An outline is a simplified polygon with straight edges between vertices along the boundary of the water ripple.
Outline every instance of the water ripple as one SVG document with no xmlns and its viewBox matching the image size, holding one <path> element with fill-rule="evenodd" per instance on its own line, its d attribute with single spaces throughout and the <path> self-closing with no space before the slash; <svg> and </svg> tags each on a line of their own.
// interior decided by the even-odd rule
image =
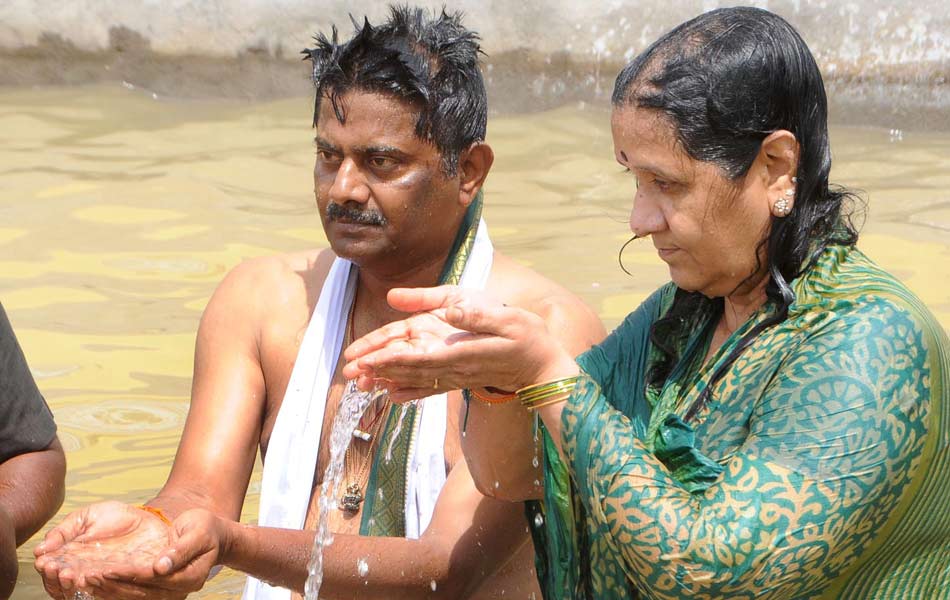
<svg viewBox="0 0 950 600">
<path fill-rule="evenodd" d="M 94 404 L 74 404 L 59 407 L 55 412 L 56 420 L 60 427 L 101 434 L 130 434 L 146 432 L 161 432 L 179 428 L 183 425 L 187 410 L 186 406 L 172 404 L 166 401 L 136 400 L 110 400 L 98 402 Z"/>
</svg>

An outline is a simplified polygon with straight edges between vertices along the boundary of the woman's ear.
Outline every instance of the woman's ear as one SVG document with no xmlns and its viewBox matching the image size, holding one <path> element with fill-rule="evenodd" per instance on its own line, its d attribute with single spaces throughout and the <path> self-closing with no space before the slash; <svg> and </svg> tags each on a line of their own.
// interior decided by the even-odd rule
<svg viewBox="0 0 950 600">
<path fill-rule="evenodd" d="M 474 199 L 484 182 L 493 163 L 494 155 L 490 146 L 484 142 L 474 142 L 459 155 L 458 174 L 460 182 L 459 202 L 464 206 L 468 206 Z"/>
<path fill-rule="evenodd" d="M 776 184 L 788 187 L 791 178 L 796 176 L 798 164 L 799 146 L 794 134 L 786 130 L 778 130 L 768 135 L 763 141 L 761 145 L 758 158 L 765 170 L 763 174 L 766 178 L 766 186 L 770 188 Z"/>
<path fill-rule="evenodd" d="M 759 173 L 762 178 L 762 182 L 767 191 L 770 210 L 777 217 L 785 217 L 791 212 L 796 196 L 796 175 L 798 166 L 799 146 L 794 134 L 786 130 L 779 130 L 770 134 L 763 140 L 756 160 L 759 165 Z"/>
</svg>

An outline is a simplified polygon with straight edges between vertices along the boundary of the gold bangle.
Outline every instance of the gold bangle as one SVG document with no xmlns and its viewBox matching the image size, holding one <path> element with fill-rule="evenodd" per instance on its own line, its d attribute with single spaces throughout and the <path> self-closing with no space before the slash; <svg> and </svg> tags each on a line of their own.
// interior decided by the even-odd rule
<svg viewBox="0 0 950 600">
<path fill-rule="evenodd" d="M 569 396 L 572 390 L 558 390 L 556 391 L 552 391 L 542 395 L 538 395 L 526 400 L 521 401 L 522 406 L 529 408 L 553 398 L 561 396 Z"/>
<path fill-rule="evenodd" d="M 473 397 L 482 402 L 490 405 L 507 403 L 517 398 L 516 394 L 512 393 L 504 395 L 486 396 L 481 394 L 474 388 L 469 388 L 469 392 Z"/>
<path fill-rule="evenodd" d="M 519 389 L 516 394 L 524 407 L 529 408 L 541 402 L 560 394 L 570 394 L 576 385 L 578 380 L 578 376 L 573 376 L 548 382 L 536 384 Z"/>
<path fill-rule="evenodd" d="M 523 402 L 521 405 L 530 410 L 540 405 L 546 405 L 552 398 L 556 401 L 559 399 L 567 399 L 571 393 L 562 391 L 560 392 L 547 394 L 542 397 L 536 398 L 527 403 Z"/>
<path fill-rule="evenodd" d="M 570 394 L 565 394 L 550 400 L 544 402 L 533 404 L 527 408 L 530 410 L 535 410 L 551 405 L 563 402 L 567 400 L 570 396 Z"/>
<path fill-rule="evenodd" d="M 521 403 L 526 408 L 531 408 L 540 403 L 561 394 L 570 395 L 577 383 L 578 375 L 573 376 L 544 383 L 539 383 L 522 388 L 516 392 Z"/>
<path fill-rule="evenodd" d="M 170 526 L 172 523 L 171 521 L 160 508 L 144 505 L 138 505 L 134 507 L 152 514 L 162 520 L 166 525 Z"/>
<path fill-rule="evenodd" d="M 572 377 L 562 378 L 547 382 L 534 384 L 524 387 L 515 392 L 521 398 L 527 397 L 555 389 L 561 388 L 570 389 L 577 383 L 578 376 L 570 376 Z"/>
<path fill-rule="evenodd" d="M 566 393 L 563 391 L 552 391 L 552 392 L 542 395 L 534 397 L 526 401 L 522 399 L 521 403 L 525 408 L 531 408 L 537 404 L 544 402 L 553 397 L 557 397 Z"/>
</svg>

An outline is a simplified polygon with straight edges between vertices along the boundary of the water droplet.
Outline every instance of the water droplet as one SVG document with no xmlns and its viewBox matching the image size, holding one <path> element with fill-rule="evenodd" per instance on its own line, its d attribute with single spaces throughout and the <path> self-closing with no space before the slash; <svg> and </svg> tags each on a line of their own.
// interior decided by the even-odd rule
<svg viewBox="0 0 950 600">
<path fill-rule="evenodd" d="M 365 577 L 368 573 L 369 567 L 365 559 L 361 558 L 357 562 L 358 573 L 361 577 Z"/>
<path fill-rule="evenodd" d="M 437 587 L 437 584 L 435 580 L 431 580 L 430 583 L 430 587 L 432 591 L 436 591 Z"/>
<path fill-rule="evenodd" d="M 539 528 L 543 526 L 544 521 L 542 515 L 539 513 L 535 515 L 534 522 L 535 526 Z"/>
</svg>

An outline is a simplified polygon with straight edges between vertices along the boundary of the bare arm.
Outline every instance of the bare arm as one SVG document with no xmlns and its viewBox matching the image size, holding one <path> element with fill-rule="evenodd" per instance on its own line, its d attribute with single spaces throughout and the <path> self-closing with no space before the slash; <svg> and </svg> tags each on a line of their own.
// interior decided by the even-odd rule
<svg viewBox="0 0 950 600">
<path fill-rule="evenodd" d="M 55 437 L 46 449 L 20 454 L 0 464 L 0 506 L 11 518 L 14 527 L 16 546 L 22 544 L 41 528 L 55 513 L 63 502 L 66 462 L 62 446 Z"/>
<path fill-rule="evenodd" d="M 540 452 L 534 434 L 534 416 L 515 400 L 501 405 L 484 403 L 474 399 L 469 406 L 468 425 L 463 442 L 465 457 L 477 486 L 485 494 L 502 500 L 521 500 L 540 497 L 543 476 L 540 464 Z M 572 357 L 588 350 L 604 338 L 605 332 L 603 325 L 590 309 L 574 296 L 564 292 L 556 296 L 549 296 L 528 309 L 541 316 L 552 338 Z"/>
<path fill-rule="evenodd" d="M 172 518 L 188 509 L 201 507 L 234 520 L 239 517 L 260 439 L 265 401 L 265 386 L 258 349 L 259 339 L 259 309 L 255 287 L 267 266 L 257 260 L 239 266 L 225 278 L 213 295 L 201 319 L 196 342 L 191 405 L 172 470 L 163 488 L 149 504 L 163 509 Z"/>
<path fill-rule="evenodd" d="M 16 548 L 27 540 L 47 522 L 61 505 L 64 497 L 65 458 L 63 448 L 55 437 L 48 447 L 40 451 L 24 453 L 13 457 L 0 464 L 0 599 L 9 597 L 16 582 L 18 571 Z"/>
<path fill-rule="evenodd" d="M 236 520 L 239 516 L 259 442 L 264 404 L 264 382 L 258 355 L 260 295 L 255 292 L 262 280 L 269 285 L 268 270 L 275 266 L 260 259 L 243 264 L 232 271 L 218 287 L 204 312 L 197 336 L 191 406 L 172 471 L 162 491 L 149 504 L 159 507 L 171 518 L 192 508 L 203 508 Z M 148 552 L 156 553 L 167 544 L 168 529 L 153 516 L 123 504 L 106 502 L 86 507 L 67 516 L 36 549 L 36 568 L 42 575 L 48 592 L 55 596 L 83 584 L 84 578 L 99 571 L 91 567 L 107 552 L 129 554 L 131 562 L 140 563 Z M 96 540 L 97 545 L 72 542 Z"/>
<path fill-rule="evenodd" d="M 465 598 L 486 578 L 497 571 L 527 538 L 522 505 L 489 499 L 478 492 L 463 460 L 452 469 L 437 502 L 432 520 L 419 540 L 388 537 L 366 537 L 351 535 L 336 535 L 324 555 L 324 579 L 320 597 L 398 599 L 429 598 Z M 199 575 L 190 566 L 201 553 L 217 554 L 221 563 L 276 585 L 303 592 L 315 532 L 259 527 L 239 524 L 200 510 L 182 516 L 183 521 L 194 517 L 193 528 L 183 528 L 177 541 L 163 555 L 169 559 L 167 572 L 173 573 L 160 585 L 177 586 Z M 358 562 L 365 561 L 366 571 L 361 576 Z"/>
</svg>

